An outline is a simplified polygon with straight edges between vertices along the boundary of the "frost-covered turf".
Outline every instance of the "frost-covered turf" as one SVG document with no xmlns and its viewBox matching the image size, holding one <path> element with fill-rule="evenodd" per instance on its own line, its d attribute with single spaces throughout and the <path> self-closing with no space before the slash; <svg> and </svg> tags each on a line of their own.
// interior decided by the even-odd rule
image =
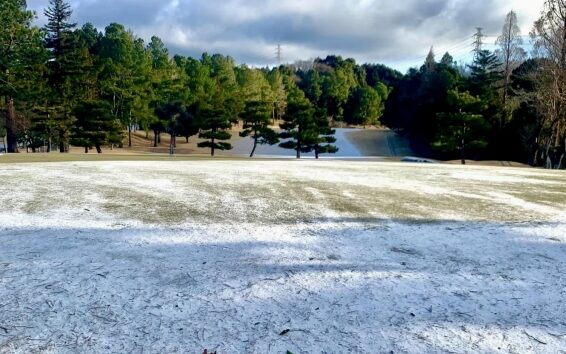
<svg viewBox="0 0 566 354">
<path fill-rule="evenodd" d="M 204 161 L 186 162 L 91 162 L 0 165 L 0 352 L 112 353 L 200 353 L 206 348 L 223 353 L 393 353 L 477 352 L 488 353 L 566 353 L 566 173 L 538 170 L 337 161 Z"/>
</svg>

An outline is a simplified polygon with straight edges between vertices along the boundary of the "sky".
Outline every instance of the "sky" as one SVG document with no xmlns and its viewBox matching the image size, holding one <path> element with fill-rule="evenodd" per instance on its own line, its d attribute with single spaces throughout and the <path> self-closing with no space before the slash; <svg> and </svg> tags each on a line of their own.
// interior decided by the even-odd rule
<svg viewBox="0 0 566 354">
<path fill-rule="evenodd" d="M 468 60 L 475 27 L 483 27 L 487 36 L 486 43 L 493 44 L 503 25 L 506 14 L 513 9 L 517 13 L 522 34 L 528 35 L 533 23 L 539 16 L 544 0 L 68 0 L 73 9 L 73 21 L 81 25 L 89 21 L 102 31 L 110 22 L 118 22 L 129 28 L 138 36 L 147 40 L 155 35 L 162 39 L 172 53 L 200 57 L 202 52 L 220 53 L 234 57 L 238 63 L 246 63 L 253 66 L 271 66 L 276 64 L 276 45 L 282 45 L 282 61 L 288 63 L 334 54 L 353 58 L 360 63 L 383 63 L 402 71 L 422 63 L 432 45 L 438 58 L 448 49 L 458 61 Z M 45 24 L 43 12 L 49 0 L 28 0 L 28 6 L 38 13 L 37 25 Z"/>
</svg>

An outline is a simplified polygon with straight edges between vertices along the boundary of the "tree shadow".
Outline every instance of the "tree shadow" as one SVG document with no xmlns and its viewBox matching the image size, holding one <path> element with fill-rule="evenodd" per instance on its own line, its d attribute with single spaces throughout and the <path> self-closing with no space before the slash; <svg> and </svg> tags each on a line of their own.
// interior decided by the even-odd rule
<svg viewBox="0 0 566 354">
<path fill-rule="evenodd" d="M 206 347 L 225 352 L 363 352 L 528 351 L 557 351 L 566 345 L 566 295 L 566 239 L 556 233 L 541 231 L 540 227 L 564 229 L 561 223 L 518 224 L 399 219 L 322 218 L 311 223 L 311 227 L 286 225 L 239 234 L 228 227 L 207 233 L 206 227 L 104 230 L 93 228 L 69 229 L 24 229 L 0 231 L 0 346 L 9 350 L 145 351 L 196 351 Z"/>
</svg>

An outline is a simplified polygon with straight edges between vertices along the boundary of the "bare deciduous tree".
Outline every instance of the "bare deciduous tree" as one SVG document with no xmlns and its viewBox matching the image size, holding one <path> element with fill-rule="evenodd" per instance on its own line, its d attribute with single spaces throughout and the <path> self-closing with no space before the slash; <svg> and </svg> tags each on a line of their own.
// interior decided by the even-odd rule
<svg viewBox="0 0 566 354">
<path fill-rule="evenodd" d="M 496 42 L 499 47 L 496 51 L 496 54 L 502 63 L 504 79 L 503 88 L 502 101 L 505 112 L 501 115 L 500 128 L 502 129 L 506 122 L 506 116 L 509 111 L 508 106 L 508 97 L 511 74 L 521 63 L 526 57 L 526 51 L 522 48 L 523 42 L 519 25 L 518 27 L 517 15 L 514 11 L 510 11 L 507 15 L 502 31 Z"/>
<path fill-rule="evenodd" d="M 537 80 L 538 84 L 537 97 L 538 108 L 542 119 L 539 137 L 539 153 L 544 160 L 547 168 L 566 168 L 566 0 L 545 0 L 544 9 L 539 20 L 537 20 L 531 33 L 534 45 L 534 53 L 541 59 L 541 68 L 537 74 Z"/>
</svg>

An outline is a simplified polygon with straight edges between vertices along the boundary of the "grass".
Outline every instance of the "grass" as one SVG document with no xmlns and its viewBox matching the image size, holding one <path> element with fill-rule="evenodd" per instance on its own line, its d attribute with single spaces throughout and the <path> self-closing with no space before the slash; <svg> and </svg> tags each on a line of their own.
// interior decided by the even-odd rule
<svg viewBox="0 0 566 354">
<path fill-rule="evenodd" d="M 53 153 L 30 153 L 8 154 L 0 155 L 0 164 L 25 163 L 42 163 L 65 162 L 98 161 L 181 161 L 204 160 L 211 159 L 211 156 L 199 155 L 177 155 L 171 156 L 166 154 L 140 153 L 119 153 L 95 154 L 91 153 L 87 154 L 70 153 L 64 154 L 55 152 Z M 242 159 L 244 158 L 218 156 L 213 159 Z"/>
<path fill-rule="evenodd" d="M 134 155 L 20 154 L 0 157 L 0 161 L 14 163 L 0 168 L 4 188 L 21 193 L 17 198 L 9 192 L 4 196 L 26 213 L 43 215 L 49 212 L 53 205 L 74 207 L 79 211 L 93 203 L 107 215 L 151 224 L 178 225 L 188 222 L 218 223 L 227 222 L 278 224 L 340 220 L 349 221 L 395 219 L 418 223 L 463 218 L 468 220 L 506 222 L 546 219 L 545 210 L 566 208 L 566 176 L 560 172 L 506 168 L 439 165 L 428 166 L 357 161 L 278 161 L 220 157 L 213 164 L 211 158 L 190 156 L 174 157 L 155 155 Z M 108 161 L 108 164 L 67 164 L 66 161 Z M 62 162 L 54 165 L 32 166 L 27 162 Z M 178 164 L 161 163 L 161 161 L 178 161 Z M 119 161 L 135 161 L 123 165 Z"/>
<path fill-rule="evenodd" d="M 562 343 L 554 334 L 565 333 L 561 315 L 565 242 L 566 174 L 562 171 L 489 167 L 388 163 L 360 161 L 281 161 L 193 157 L 174 158 L 156 155 L 95 155 L 53 154 L 52 164 L 30 164 L 36 155 L 1 156 L 15 163 L 0 166 L 0 241 L 0 308 L 0 340 L 10 341 L 8 350 L 24 352 L 60 351 L 97 352 L 139 352 L 141 342 L 148 351 L 169 352 L 215 344 L 221 352 L 282 352 L 333 352 L 337 351 L 402 352 L 414 347 L 414 352 L 448 352 L 477 345 L 477 352 L 493 352 L 498 346 L 512 352 L 532 348 L 556 352 Z M 525 333 L 545 341 L 537 347 Z M 109 161 L 70 163 L 63 161 Z M 260 338 L 253 343 L 242 338 Z M 207 321 L 192 321 L 205 316 Z"/>
</svg>

